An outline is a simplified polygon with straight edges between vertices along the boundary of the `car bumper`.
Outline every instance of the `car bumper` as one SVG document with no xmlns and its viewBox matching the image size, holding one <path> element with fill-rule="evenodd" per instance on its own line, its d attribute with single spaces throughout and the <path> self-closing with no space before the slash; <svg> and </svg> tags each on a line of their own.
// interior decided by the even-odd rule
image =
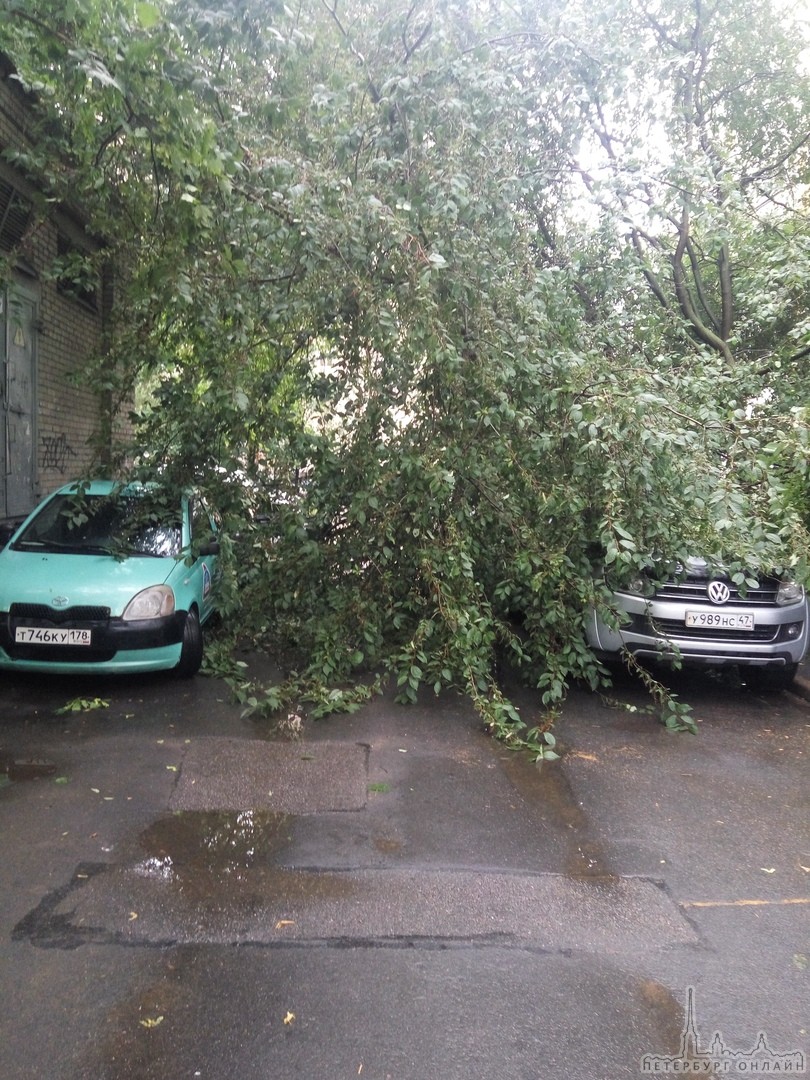
<svg viewBox="0 0 810 1080">
<path fill-rule="evenodd" d="M 82 662 L 78 661 L 62 662 L 54 660 L 18 660 L 12 659 L 0 648 L 0 670 L 68 675 L 107 674 L 118 674 L 165 671 L 174 669 L 180 660 L 181 644 L 158 649 L 132 651 L 120 650 L 112 660 Z"/>
<path fill-rule="evenodd" d="M 625 650 L 640 658 L 700 665 L 744 664 L 754 666 L 787 666 L 800 663 L 808 650 L 808 602 L 780 607 L 754 609 L 755 627 L 754 631 L 724 631 L 713 628 L 686 628 L 685 611 L 694 609 L 695 605 L 682 602 L 652 600 L 621 594 L 619 602 L 628 620 L 623 624 L 614 628 L 595 612 L 591 613 L 587 626 L 587 637 L 590 645 L 600 659 L 612 659 Z"/>
<path fill-rule="evenodd" d="M 17 626 L 41 626 L 42 618 L 10 618 L 7 613 L 0 614 L 0 669 L 8 669 L 60 673 L 127 672 L 169 669 L 175 667 L 180 658 L 186 612 L 177 612 L 166 618 L 128 622 L 113 618 L 102 621 L 65 620 L 54 624 L 54 629 L 71 629 L 90 630 L 90 645 L 34 643 L 16 643 L 15 636 Z"/>
</svg>

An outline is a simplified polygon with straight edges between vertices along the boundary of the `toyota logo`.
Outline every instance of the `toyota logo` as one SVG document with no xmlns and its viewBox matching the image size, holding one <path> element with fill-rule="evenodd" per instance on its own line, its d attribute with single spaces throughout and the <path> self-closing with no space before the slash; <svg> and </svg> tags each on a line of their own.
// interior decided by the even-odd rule
<svg viewBox="0 0 810 1080">
<path fill-rule="evenodd" d="M 51 603 L 54 608 L 65 608 L 69 603 L 68 597 L 62 596 L 56 596 L 52 598 Z"/>
<path fill-rule="evenodd" d="M 731 593 L 727 584 L 723 581 L 715 580 L 710 582 L 707 588 L 707 594 L 712 603 L 719 605 L 727 603 L 730 598 Z"/>
</svg>

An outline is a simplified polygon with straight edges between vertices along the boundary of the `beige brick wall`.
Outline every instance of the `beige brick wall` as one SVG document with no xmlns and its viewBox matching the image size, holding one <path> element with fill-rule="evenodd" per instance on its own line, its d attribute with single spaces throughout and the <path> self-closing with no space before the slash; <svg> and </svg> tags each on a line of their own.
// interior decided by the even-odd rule
<svg viewBox="0 0 810 1080">
<path fill-rule="evenodd" d="M 101 347 L 104 291 L 99 282 L 97 310 L 60 290 L 45 274 L 56 255 L 59 230 L 55 219 L 38 225 L 27 238 L 20 253 L 22 258 L 19 264 L 26 271 L 17 275 L 26 292 L 37 296 L 39 321 L 36 345 L 35 375 L 36 397 L 36 489 L 40 497 L 56 487 L 87 472 L 93 463 L 91 440 L 98 430 L 104 404 L 101 396 L 89 385 L 75 382 L 73 377 L 83 371 L 89 358 Z M 27 99 L 9 73 L 9 64 L 0 55 L 0 150 L 25 145 L 29 131 Z M 14 168 L 0 162 L 0 177 L 11 183 L 24 195 L 33 193 L 28 181 Z M 81 225 L 73 218 L 68 222 L 76 240 L 81 237 Z M 116 426 L 119 433 L 127 428 L 127 421 L 121 417 Z M 66 219 L 64 213 L 60 222 L 63 234 Z"/>
<path fill-rule="evenodd" d="M 90 440 L 98 425 L 100 403 L 98 395 L 87 385 L 75 384 L 71 377 L 82 372 L 85 359 L 99 348 L 101 329 L 100 315 L 87 310 L 79 301 L 59 293 L 53 282 L 43 285 L 41 299 L 38 368 L 36 384 L 38 408 L 37 439 L 38 446 L 37 459 L 41 495 L 87 471 L 93 462 Z"/>
</svg>

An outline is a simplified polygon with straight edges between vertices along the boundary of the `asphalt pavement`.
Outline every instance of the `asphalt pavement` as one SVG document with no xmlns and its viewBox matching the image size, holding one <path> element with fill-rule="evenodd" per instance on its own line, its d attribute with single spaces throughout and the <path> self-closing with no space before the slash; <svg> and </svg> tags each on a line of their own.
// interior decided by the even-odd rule
<svg viewBox="0 0 810 1080">
<path fill-rule="evenodd" d="M 657 721 L 638 686 L 622 681 L 609 699 L 574 689 L 557 728 L 563 758 L 539 766 L 488 738 L 466 701 L 448 694 L 406 708 L 380 697 L 354 715 L 303 723 L 300 739 L 283 740 L 240 712 L 221 683 L 200 677 L 187 683 L 164 676 L 105 681 L 4 678 L 0 718 L 0 1075 L 9 1080 L 149 1080 L 189 1076 L 221 1080 L 369 1080 L 600 1080 L 647 1075 L 800 1075 L 807 1067 L 810 966 L 810 857 L 806 773 L 810 728 L 810 682 L 802 674 L 794 693 L 759 697 L 731 677 L 689 673 L 672 678 L 673 690 L 692 705 L 700 734 L 670 734 Z M 538 717 L 534 693 L 510 686 L 527 722 Z"/>
</svg>

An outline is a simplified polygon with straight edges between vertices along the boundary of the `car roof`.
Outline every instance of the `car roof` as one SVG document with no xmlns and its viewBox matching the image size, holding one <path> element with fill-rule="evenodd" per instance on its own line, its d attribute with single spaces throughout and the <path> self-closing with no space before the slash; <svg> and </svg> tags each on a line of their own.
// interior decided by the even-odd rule
<svg viewBox="0 0 810 1080">
<path fill-rule="evenodd" d="M 73 495 L 77 494 L 96 495 L 108 495 L 114 492 L 133 495 L 140 494 L 151 488 L 156 489 L 160 486 L 155 483 L 146 484 L 136 481 L 125 483 L 119 480 L 101 479 L 94 479 L 87 481 L 74 481 L 61 487 L 51 494 L 58 495 Z"/>
</svg>

